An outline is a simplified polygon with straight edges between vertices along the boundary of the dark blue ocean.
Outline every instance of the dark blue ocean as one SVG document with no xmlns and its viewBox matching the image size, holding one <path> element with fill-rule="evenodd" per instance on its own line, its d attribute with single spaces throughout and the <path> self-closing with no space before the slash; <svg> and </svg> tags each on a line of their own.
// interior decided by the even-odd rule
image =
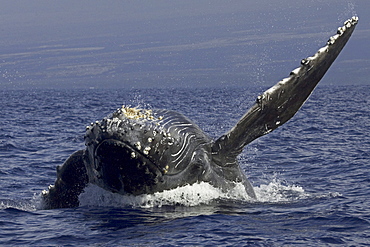
<svg viewBox="0 0 370 247">
<path fill-rule="evenodd" d="M 81 207 L 69 209 L 43 210 L 40 206 L 40 194 L 49 184 L 53 184 L 56 177 L 56 166 L 62 164 L 66 158 L 76 150 L 85 148 L 83 137 L 86 125 L 102 118 L 124 104 L 149 108 L 165 108 L 179 111 L 190 118 L 215 139 L 232 127 L 254 102 L 256 97 L 266 89 L 261 87 L 204 89 L 82 90 L 6 90 L 1 92 L 0 149 L 0 245 L 47 246 L 174 246 L 178 245 L 205 246 L 370 246 L 370 86 L 324 86 L 320 85 L 296 116 L 282 127 L 248 145 L 240 157 L 240 164 L 254 186 L 258 199 L 252 202 L 240 189 L 224 194 L 204 183 L 150 195 L 121 197 L 90 185 L 80 197 Z"/>
</svg>

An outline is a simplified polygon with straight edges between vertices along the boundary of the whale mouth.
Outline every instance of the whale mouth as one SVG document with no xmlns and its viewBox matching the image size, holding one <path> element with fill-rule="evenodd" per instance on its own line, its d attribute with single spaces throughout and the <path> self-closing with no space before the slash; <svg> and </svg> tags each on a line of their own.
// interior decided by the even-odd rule
<svg viewBox="0 0 370 247">
<path fill-rule="evenodd" d="M 121 194 L 129 193 L 135 195 L 153 193 L 153 187 L 163 180 L 163 174 L 156 164 L 149 159 L 142 153 L 140 151 L 129 144 L 115 139 L 106 139 L 97 146 L 94 153 L 95 159 L 95 166 L 98 173 L 99 173 L 98 178 L 103 184 L 105 188 L 113 192 Z"/>
</svg>

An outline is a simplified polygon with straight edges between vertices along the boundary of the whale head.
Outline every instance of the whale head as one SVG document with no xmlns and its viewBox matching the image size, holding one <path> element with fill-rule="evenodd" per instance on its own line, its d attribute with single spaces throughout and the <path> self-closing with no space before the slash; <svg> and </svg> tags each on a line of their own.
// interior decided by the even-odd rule
<svg viewBox="0 0 370 247">
<path fill-rule="evenodd" d="M 85 138 L 86 149 L 85 162 L 89 181 L 107 190 L 122 194 L 128 193 L 136 195 L 156 192 L 193 182 L 197 182 L 201 176 L 208 173 L 210 161 L 210 138 L 203 133 L 198 126 L 179 113 L 165 110 L 147 110 L 123 106 L 101 121 L 96 122 L 87 127 Z"/>
</svg>

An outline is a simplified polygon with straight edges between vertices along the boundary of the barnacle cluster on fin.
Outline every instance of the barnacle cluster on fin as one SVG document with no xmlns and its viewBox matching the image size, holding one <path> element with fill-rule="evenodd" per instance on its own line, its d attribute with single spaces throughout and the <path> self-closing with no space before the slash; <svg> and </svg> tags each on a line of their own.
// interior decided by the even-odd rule
<svg viewBox="0 0 370 247">
<path fill-rule="evenodd" d="M 283 79 L 276 85 L 269 89 L 262 95 L 257 98 L 257 102 L 261 102 L 262 99 L 268 99 L 270 94 L 274 91 L 280 86 L 278 85 L 283 85 L 292 80 L 290 79 L 299 75 L 301 69 L 304 67 L 310 66 L 310 63 L 317 58 L 320 54 L 328 52 L 330 46 L 334 45 L 334 44 L 338 38 L 342 36 L 346 31 L 348 29 L 352 27 L 357 24 L 359 19 L 357 16 L 353 16 L 353 17 L 345 21 L 343 26 L 338 28 L 337 33 L 329 38 L 326 45 L 318 50 L 314 55 L 301 60 L 301 67 L 299 67 L 290 72 L 290 73 L 289 77 Z"/>
<path fill-rule="evenodd" d="M 297 90 L 297 88 L 312 88 L 306 92 L 311 92 L 320 80 L 337 56 L 347 41 L 359 19 L 357 15 L 345 21 L 343 27 L 339 27 L 336 34 L 330 37 L 326 45 L 318 50 L 314 55 L 301 60 L 301 66 L 291 71 L 289 77 L 283 79 L 256 98 L 257 107 L 258 105 L 257 111 L 264 111 L 267 107 L 275 109 L 275 111 L 281 113 L 290 106 L 292 109 L 284 111 L 291 114 L 285 114 L 284 121 L 281 119 L 282 115 L 277 113 L 276 118 L 276 122 L 270 123 L 270 127 L 266 125 L 266 131 L 262 134 L 267 134 L 291 118 L 299 108 L 294 111 L 292 106 L 299 107 L 302 105 L 309 95 L 308 93 L 305 97 L 303 97 L 304 89 Z M 301 104 L 297 104 L 297 98 L 294 102 L 291 100 L 294 95 L 301 95 Z M 295 93 L 291 92 L 296 89 Z M 350 35 L 346 37 L 347 33 Z M 295 97 L 299 98 L 300 96 Z"/>
<path fill-rule="evenodd" d="M 331 45 L 335 43 L 336 39 L 341 36 L 345 32 L 347 28 L 349 28 L 358 23 L 358 18 L 357 16 L 353 16 L 352 18 L 345 21 L 343 26 L 338 28 L 337 33 L 337 34 L 331 37 L 330 38 L 327 43 L 327 45 Z"/>
</svg>

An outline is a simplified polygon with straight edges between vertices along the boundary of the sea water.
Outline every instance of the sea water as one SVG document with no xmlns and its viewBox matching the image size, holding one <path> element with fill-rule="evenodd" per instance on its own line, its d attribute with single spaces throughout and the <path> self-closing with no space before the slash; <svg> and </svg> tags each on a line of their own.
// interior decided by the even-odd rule
<svg viewBox="0 0 370 247">
<path fill-rule="evenodd" d="M 181 112 L 200 126 L 211 138 L 216 138 L 230 129 L 255 101 L 256 97 L 267 88 L 172 89 L 114 90 L 6 90 L 1 92 L 0 149 L 0 245 L 69 246 L 79 245 L 94 246 L 169 246 L 180 245 L 203 246 L 321 246 L 342 244 L 346 246 L 370 246 L 370 139 L 369 135 L 370 123 L 370 86 L 319 86 L 307 102 L 292 120 L 273 132 L 249 144 L 239 158 L 240 164 L 253 185 L 257 196 L 256 200 L 250 199 L 240 185 L 230 192 L 223 192 L 206 183 L 191 185 L 150 195 L 132 196 L 122 196 L 105 191 L 94 185 L 89 185 L 80 197 L 81 207 L 68 209 L 43 210 L 40 201 L 40 192 L 56 180 L 56 165 L 61 165 L 67 157 L 75 151 L 84 148 L 83 137 L 86 125 L 101 119 L 123 104 L 148 108 L 164 108 Z"/>
</svg>

